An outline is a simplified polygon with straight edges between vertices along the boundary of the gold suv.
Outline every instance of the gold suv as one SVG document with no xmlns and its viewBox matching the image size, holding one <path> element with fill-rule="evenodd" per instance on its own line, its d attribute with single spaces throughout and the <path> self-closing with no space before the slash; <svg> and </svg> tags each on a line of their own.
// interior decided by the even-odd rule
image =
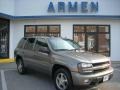
<svg viewBox="0 0 120 90">
<path fill-rule="evenodd" d="M 81 47 L 75 42 L 73 40 L 60 38 L 56 37 L 29 37 L 25 38 L 22 38 L 19 43 L 15 50 L 15 56 L 18 72 L 21 74 L 25 73 L 26 69 L 27 68 L 31 68 L 48 74 L 52 77 L 57 90 L 68 90 L 72 89 L 73 86 L 80 85 L 92 86 L 97 85 L 101 83 L 105 82 L 111 79 L 113 73 L 113 69 L 111 66 L 111 62 L 109 58 L 105 56 L 98 54 L 81 50 Z"/>
</svg>

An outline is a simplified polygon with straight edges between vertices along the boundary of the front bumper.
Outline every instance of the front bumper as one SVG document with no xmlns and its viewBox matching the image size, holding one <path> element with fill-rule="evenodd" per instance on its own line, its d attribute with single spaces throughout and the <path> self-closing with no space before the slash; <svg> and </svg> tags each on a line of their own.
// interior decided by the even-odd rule
<svg viewBox="0 0 120 90">
<path fill-rule="evenodd" d="M 108 76 L 109 76 L 108 80 L 110 80 L 112 78 L 113 74 L 113 68 L 112 67 L 107 70 L 99 73 L 87 75 L 81 75 L 80 73 L 76 72 L 71 72 L 72 76 L 73 84 L 78 86 L 81 85 L 96 85 L 100 83 L 104 82 L 103 77 L 107 75 Z M 107 81 L 107 80 L 106 79 L 106 81 Z"/>
</svg>

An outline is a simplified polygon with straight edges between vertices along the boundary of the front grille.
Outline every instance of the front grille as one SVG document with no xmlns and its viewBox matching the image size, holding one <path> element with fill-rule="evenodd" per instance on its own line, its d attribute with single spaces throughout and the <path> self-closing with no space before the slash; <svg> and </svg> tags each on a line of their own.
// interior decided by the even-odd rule
<svg viewBox="0 0 120 90">
<path fill-rule="evenodd" d="M 107 62 L 95 63 L 93 65 L 93 73 L 97 73 L 102 72 L 109 69 L 110 65 L 110 62 L 109 61 L 105 61 Z"/>
<path fill-rule="evenodd" d="M 109 61 L 107 61 L 105 62 L 95 63 L 94 62 L 93 67 L 99 66 L 105 64 L 110 64 Z"/>
<path fill-rule="evenodd" d="M 104 62 L 96 63 L 91 64 L 93 65 L 93 67 L 85 69 L 85 70 L 89 71 L 90 70 L 94 71 L 92 72 L 82 73 L 85 74 L 93 74 L 101 72 L 108 70 L 110 66 L 110 62 L 108 61 Z"/>
<path fill-rule="evenodd" d="M 105 71 L 109 69 L 110 68 L 106 68 L 102 69 L 94 70 L 93 73 L 97 73 Z"/>
</svg>

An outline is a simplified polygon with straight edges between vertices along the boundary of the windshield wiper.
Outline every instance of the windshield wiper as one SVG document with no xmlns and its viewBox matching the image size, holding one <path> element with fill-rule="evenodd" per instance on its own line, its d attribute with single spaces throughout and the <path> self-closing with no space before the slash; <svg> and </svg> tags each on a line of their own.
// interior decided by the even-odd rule
<svg viewBox="0 0 120 90">
<path fill-rule="evenodd" d="M 54 49 L 57 51 L 70 51 L 74 49 L 72 49 Z"/>
<path fill-rule="evenodd" d="M 70 49 L 72 50 L 76 50 L 74 51 L 79 50 L 80 50 L 80 48 L 76 48 L 74 49 Z"/>
</svg>

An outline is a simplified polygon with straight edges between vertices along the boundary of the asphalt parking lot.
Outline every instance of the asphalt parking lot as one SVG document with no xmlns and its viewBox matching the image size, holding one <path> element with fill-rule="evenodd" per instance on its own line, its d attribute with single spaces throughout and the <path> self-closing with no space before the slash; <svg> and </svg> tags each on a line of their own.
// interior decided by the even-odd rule
<svg viewBox="0 0 120 90">
<path fill-rule="evenodd" d="M 28 74 L 24 75 L 19 75 L 17 72 L 15 63 L 11 63 L 9 64 L 0 64 L 0 90 L 56 90 L 50 77 L 44 74 L 38 73 L 39 72 L 29 71 Z M 113 78 L 109 81 L 102 84 L 95 88 L 91 89 L 92 90 L 120 90 L 120 65 L 113 65 L 113 66 L 115 70 L 114 69 L 114 74 Z M 87 89 L 83 87 L 78 87 L 75 89 L 73 90 L 90 90 L 90 88 L 87 88 Z"/>
</svg>

